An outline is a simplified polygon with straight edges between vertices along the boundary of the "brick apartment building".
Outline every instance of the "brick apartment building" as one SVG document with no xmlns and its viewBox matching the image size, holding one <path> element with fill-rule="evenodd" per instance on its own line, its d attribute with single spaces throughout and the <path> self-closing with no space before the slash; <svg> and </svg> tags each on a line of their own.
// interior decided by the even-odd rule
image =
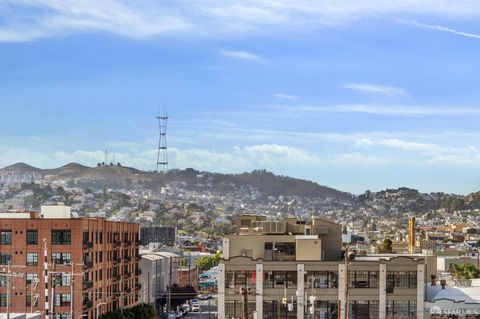
<svg viewBox="0 0 480 319">
<path fill-rule="evenodd" d="M 22 277 L 10 277 L 10 298 L 7 297 L 7 278 L 0 275 L 0 313 L 7 313 L 7 300 L 10 299 L 9 311 L 13 313 L 45 312 L 46 304 L 45 291 L 44 246 L 47 250 L 49 310 L 50 318 L 67 319 L 75 319 L 84 316 L 91 319 L 96 318 L 96 310 L 101 314 L 115 309 L 131 307 L 138 303 L 138 294 L 140 290 L 138 261 L 139 226 L 133 223 L 110 221 L 99 218 L 71 218 L 69 206 L 42 206 L 41 214 L 35 213 L 0 213 L 0 272 L 22 275 Z"/>
</svg>

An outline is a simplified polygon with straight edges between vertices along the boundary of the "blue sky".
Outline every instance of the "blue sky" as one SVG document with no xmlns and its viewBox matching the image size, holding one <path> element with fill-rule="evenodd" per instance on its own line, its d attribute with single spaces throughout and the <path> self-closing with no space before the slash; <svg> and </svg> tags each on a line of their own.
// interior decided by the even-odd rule
<svg viewBox="0 0 480 319">
<path fill-rule="evenodd" d="M 480 190 L 480 63 L 480 3 L 475 1 L 336 1 L 283 0 L 215 1 L 107 1 L 3 0 L 0 5 L 0 167 L 22 161 L 41 167 L 55 167 L 73 161 L 92 166 L 103 159 L 105 148 L 123 164 L 149 170 L 155 168 L 158 127 L 153 116 L 167 103 L 170 117 L 168 132 L 170 166 L 220 172 L 242 172 L 264 167 L 275 173 L 313 180 L 319 183 L 354 193 L 403 186 L 429 191 L 467 193 Z"/>
</svg>

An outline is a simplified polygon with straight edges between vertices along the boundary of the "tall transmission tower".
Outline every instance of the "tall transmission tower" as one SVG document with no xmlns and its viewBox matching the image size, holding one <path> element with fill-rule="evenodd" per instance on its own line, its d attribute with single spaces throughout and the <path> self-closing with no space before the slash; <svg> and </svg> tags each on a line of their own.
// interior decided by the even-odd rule
<svg viewBox="0 0 480 319">
<path fill-rule="evenodd" d="M 168 163 L 167 140 L 167 123 L 168 119 L 167 108 L 165 107 L 163 115 L 155 116 L 158 121 L 159 129 L 159 140 L 157 158 L 157 166 L 156 171 L 160 173 L 160 169 L 165 174 L 168 170 Z"/>
</svg>

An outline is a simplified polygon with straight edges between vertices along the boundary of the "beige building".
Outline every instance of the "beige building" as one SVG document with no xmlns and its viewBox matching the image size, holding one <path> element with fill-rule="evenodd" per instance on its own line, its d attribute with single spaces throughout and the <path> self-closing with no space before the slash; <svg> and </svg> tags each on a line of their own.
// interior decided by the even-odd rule
<svg viewBox="0 0 480 319">
<path fill-rule="evenodd" d="M 266 221 L 263 216 L 240 216 L 237 222 L 237 233 L 225 238 L 223 242 L 223 260 L 220 265 L 218 286 L 219 318 L 242 318 L 246 308 L 249 318 L 277 319 L 282 318 L 345 318 L 348 310 L 348 318 L 424 318 L 425 282 L 436 270 L 435 259 L 421 255 L 371 255 L 359 257 L 350 256 L 346 262 L 342 258 L 341 226 L 330 221 L 319 219 L 312 219 L 309 223 L 291 219 L 280 221 Z"/>
</svg>

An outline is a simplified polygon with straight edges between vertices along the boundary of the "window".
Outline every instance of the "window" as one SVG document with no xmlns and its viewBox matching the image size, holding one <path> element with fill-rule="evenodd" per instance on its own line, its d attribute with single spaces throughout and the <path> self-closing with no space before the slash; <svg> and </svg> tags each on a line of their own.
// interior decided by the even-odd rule
<svg viewBox="0 0 480 319">
<path fill-rule="evenodd" d="M 32 307 L 33 305 L 33 307 L 37 306 L 37 299 L 33 297 L 34 296 L 30 293 L 26 293 L 26 306 L 28 307 Z"/>
<path fill-rule="evenodd" d="M 61 287 L 62 286 L 70 286 L 71 284 L 71 276 L 68 274 L 62 274 L 60 282 Z"/>
<path fill-rule="evenodd" d="M 52 261 L 53 263 L 62 265 L 71 263 L 71 254 L 69 253 L 52 253 Z"/>
<path fill-rule="evenodd" d="M 378 318 L 379 316 L 379 305 L 378 301 L 350 301 L 349 306 L 349 318 L 355 319 L 359 319 Z"/>
<path fill-rule="evenodd" d="M 399 317 L 405 317 L 412 316 L 416 315 L 416 301 L 408 301 L 388 300 L 386 306 L 387 316 L 392 315 Z"/>
<path fill-rule="evenodd" d="M 101 263 L 103 262 L 103 252 L 100 251 L 99 254 L 98 262 Z"/>
<path fill-rule="evenodd" d="M 226 301 L 225 304 L 225 312 L 226 318 L 243 318 L 243 302 L 239 301 Z M 249 302 L 247 305 L 247 311 L 250 315 L 251 314 L 255 311 L 256 307 L 254 302 Z"/>
<path fill-rule="evenodd" d="M 297 271 L 273 271 L 271 272 L 265 272 L 264 288 L 296 288 L 297 284 Z"/>
<path fill-rule="evenodd" d="M 56 319 L 70 319 L 70 314 L 60 313 L 56 313 L 53 318 Z"/>
<path fill-rule="evenodd" d="M 26 265 L 29 266 L 38 266 L 38 254 L 36 253 L 27 253 L 26 256 Z"/>
<path fill-rule="evenodd" d="M 53 230 L 52 233 L 52 245 L 70 245 L 71 243 L 71 234 L 70 230 Z"/>
<path fill-rule="evenodd" d="M 58 293 L 56 294 L 55 295 L 55 306 L 59 307 L 60 306 L 70 306 L 71 298 L 70 294 L 68 293 Z"/>
<path fill-rule="evenodd" d="M 29 285 L 36 284 L 34 283 L 38 282 L 38 274 L 36 273 L 27 273 L 26 276 L 26 284 Z"/>
<path fill-rule="evenodd" d="M 11 263 L 11 253 L 0 252 L 0 265 L 7 265 Z"/>
<path fill-rule="evenodd" d="M 0 233 L 0 245 L 11 245 L 12 243 L 12 231 L 10 230 L 1 230 Z"/>
<path fill-rule="evenodd" d="M 0 274 L 0 287 L 4 287 L 7 286 L 7 277 L 5 276 L 1 276 Z"/>
<path fill-rule="evenodd" d="M 378 288 L 378 271 L 350 271 L 348 275 L 349 275 L 349 277 L 350 287 L 355 288 Z"/>
<path fill-rule="evenodd" d="M 305 274 L 305 289 L 316 288 L 338 288 L 338 272 L 334 271 L 310 271 Z"/>
<path fill-rule="evenodd" d="M 338 301 L 332 300 L 316 300 L 314 304 L 314 309 L 315 309 L 314 313 L 316 314 L 315 319 L 319 318 L 324 319 L 337 319 L 338 317 Z M 313 315 L 308 311 L 309 312 L 305 315 L 305 319 L 314 319 Z M 309 310 L 312 305 L 307 299 L 307 306 Z"/>
<path fill-rule="evenodd" d="M 394 288 L 417 288 L 417 271 L 407 272 L 399 271 L 395 272 L 390 270 L 387 274 L 387 292 L 392 293 Z"/>
<path fill-rule="evenodd" d="M 83 244 L 85 244 L 89 242 L 89 233 L 88 231 L 84 231 L 83 234 Z"/>
<path fill-rule="evenodd" d="M 290 319 L 297 318 L 296 301 L 293 302 L 293 307 L 289 308 L 288 304 L 283 304 L 278 301 L 264 301 L 263 304 L 264 314 L 263 319 Z M 290 305 L 291 300 L 287 301 Z M 240 303 L 242 302 L 237 302 Z"/>
<path fill-rule="evenodd" d="M 27 230 L 26 239 L 27 246 L 28 245 L 37 245 L 38 243 L 38 231 L 36 230 Z"/>
<path fill-rule="evenodd" d="M 5 293 L 0 293 L 0 307 L 7 307 L 7 294 Z M 9 301 L 10 305 L 11 305 L 11 300 Z"/>
</svg>

